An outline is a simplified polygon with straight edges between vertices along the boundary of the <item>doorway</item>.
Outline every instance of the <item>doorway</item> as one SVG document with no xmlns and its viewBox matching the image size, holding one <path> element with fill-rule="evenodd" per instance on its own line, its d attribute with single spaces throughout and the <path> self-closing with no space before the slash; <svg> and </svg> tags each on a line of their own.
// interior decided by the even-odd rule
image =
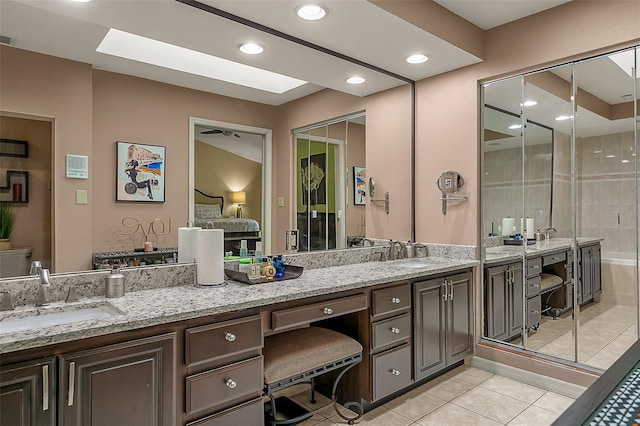
<svg viewBox="0 0 640 426">
<path fill-rule="evenodd" d="M 243 219 L 259 219 L 259 230 L 256 239 L 262 241 L 262 249 L 265 254 L 271 253 L 271 201 L 272 163 L 271 159 L 272 145 L 272 129 L 261 128 L 200 118 L 191 117 L 189 121 L 189 221 L 195 221 L 196 188 L 209 195 L 221 198 L 225 205 L 220 212 L 223 218 L 242 215 Z M 257 184 L 254 179 L 235 178 L 229 178 L 222 176 L 216 184 L 214 193 L 209 193 L 197 187 L 196 170 L 197 166 L 196 153 L 200 147 L 212 151 L 216 151 L 219 156 L 226 156 L 239 159 L 235 172 L 239 177 L 250 169 L 255 169 L 248 164 L 260 161 Z M 245 150 L 241 144 L 247 144 L 249 139 L 256 141 L 256 137 L 259 142 L 258 154 L 242 154 Z M 209 135 L 217 136 L 222 141 L 218 144 L 201 142 Z M 240 149 L 229 148 L 234 145 Z M 241 194 L 245 199 L 240 198 Z"/>
</svg>

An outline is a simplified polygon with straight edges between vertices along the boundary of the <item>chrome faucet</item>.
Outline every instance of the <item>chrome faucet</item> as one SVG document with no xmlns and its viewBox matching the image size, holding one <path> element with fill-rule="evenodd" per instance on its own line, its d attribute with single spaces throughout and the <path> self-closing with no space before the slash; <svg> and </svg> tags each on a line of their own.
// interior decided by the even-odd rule
<svg viewBox="0 0 640 426">
<path fill-rule="evenodd" d="M 369 246 L 375 246 L 375 244 L 373 240 L 367 238 L 363 238 L 362 241 L 362 245 L 363 247 L 367 246 L 367 242 Z"/>
<path fill-rule="evenodd" d="M 545 230 L 545 239 L 548 240 L 552 237 L 553 233 L 557 232 L 556 228 L 550 227 Z"/>
<path fill-rule="evenodd" d="M 35 306 L 39 306 L 48 305 L 50 302 L 49 290 L 50 286 L 49 279 L 49 273 L 48 269 L 41 269 L 40 274 L 40 284 L 38 292 L 36 299 Z"/>
<path fill-rule="evenodd" d="M 3 311 L 14 310 L 15 308 L 12 298 L 8 290 L 1 290 L 0 294 L 3 294 L 1 306 L 0 304 L 0 311 Z"/>
<path fill-rule="evenodd" d="M 403 258 L 404 254 L 404 245 L 405 244 L 400 241 L 396 240 L 397 241 L 391 240 L 390 240 L 388 260 L 393 260 Z M 399 247 L 399 251 L 396 250 L 396 247 Z"/>
</svg>

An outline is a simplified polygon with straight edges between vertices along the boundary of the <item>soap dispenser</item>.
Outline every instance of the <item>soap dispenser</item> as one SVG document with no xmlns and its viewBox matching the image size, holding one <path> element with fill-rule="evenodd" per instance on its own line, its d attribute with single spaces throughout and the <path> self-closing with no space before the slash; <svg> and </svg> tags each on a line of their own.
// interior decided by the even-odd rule
<svg viewBox="0 0 640 426">
<path fill-rule="evenodd" d="M 121 274 L 118 267 L 114 266 L 112 270 L 110 275 L 105 278 L 105 296 L 108 298 L 115 298 L 124 296 L 125 292 L 125 288 L 124 275 Z"/>
</svg>

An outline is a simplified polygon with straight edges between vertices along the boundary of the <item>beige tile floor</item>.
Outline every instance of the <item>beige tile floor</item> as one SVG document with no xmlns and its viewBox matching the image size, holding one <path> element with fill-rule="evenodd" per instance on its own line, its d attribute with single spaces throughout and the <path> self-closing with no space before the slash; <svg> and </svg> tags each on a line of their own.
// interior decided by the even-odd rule
<svg viewBox="0 0 640 426">
<path fill-rule="evenodd" d="M 440 426 L 464 424 L 469 425 L 523 425 L 542 426 L 550 424 L 575 400 L 540 388 L 525 384 L 469 366 L 461 366 L 365 414 L 356 424 L 370 426 L 425 426 L 436 425 Z M 299 425 L 308 426 L 331 426 L 348 424 L 334 412 L 332 407 L 327 407 Z M 308 391 L 293 397 L 298 403 L 308 406 Z"/>
<path fill-rule="evenodd" d="M 606 370 L 637 340 L 636 319 L 636 308 L 631 306 L 617 305 L 607 303 L 593 302 L 581 307 L 580 318 L 578 354 L 578 361 L 587 365 Z M 565 359 L 572 360 L 574 347 L 572 329 L 573 320 L 570 312 L 555 320 L 545 316 L 538 330 L 528 332 L 527 348 L 545 354 Z"/>
</svg>

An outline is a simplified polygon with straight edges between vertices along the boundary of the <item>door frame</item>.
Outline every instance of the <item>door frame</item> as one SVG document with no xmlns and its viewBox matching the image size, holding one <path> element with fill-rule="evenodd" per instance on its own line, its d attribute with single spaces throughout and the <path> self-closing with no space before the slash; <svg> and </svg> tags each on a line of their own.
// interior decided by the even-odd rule
<svg viewBox="0 0 640 426">
<path fill-rule="evenodd" d="M 198 125 L 220 128 L 232 131 L 258 134 L 263 136 L 262 159 L 262 186 L 261 231 L 263 252 L 271 255 L 272 216 L 272 130 L 270 129 L 213 120 L 195 117 L 189 117 L 189 200 L 188 204 L 190 221 L 194 220 L 195 160 L 195 126 Z"/>
</svg>

